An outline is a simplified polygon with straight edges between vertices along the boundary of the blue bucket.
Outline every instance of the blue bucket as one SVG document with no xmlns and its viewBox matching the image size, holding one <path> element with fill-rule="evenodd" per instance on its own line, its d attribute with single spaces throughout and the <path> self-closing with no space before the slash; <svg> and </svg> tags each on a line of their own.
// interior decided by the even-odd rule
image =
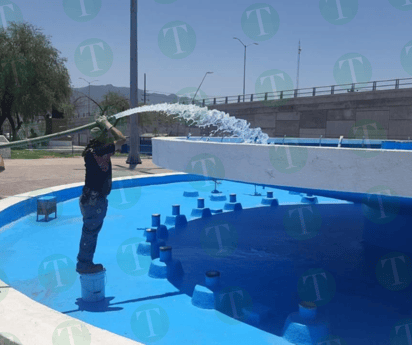
<svg viewBox="0 0 412 345">
<path fill-rule="evenodd" d="M 86 302 L 96 302 L 101 301 L 105 299 L 106 269 L 102 271 L 97 273 L 91 274 L 81 274 L 80 276 L 82 299 Z"/>
</svg>

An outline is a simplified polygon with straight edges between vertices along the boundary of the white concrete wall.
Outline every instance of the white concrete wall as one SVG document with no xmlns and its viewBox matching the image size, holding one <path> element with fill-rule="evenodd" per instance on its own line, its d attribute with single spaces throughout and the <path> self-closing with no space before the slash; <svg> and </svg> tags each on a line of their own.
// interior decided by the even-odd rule
<svg viewBox="0 0 412 345">
<path fill-rule="evenodd" d="M 381 190 L 390 189 L 386 195 L 408 197 L 412 197 L 412 183 L 411 179 L 412 165 L 412 151 L 390 150 L 374 150 L 350 148 L 308 147 L 282 145 L 241 144 L 192 141 L 175 137 L 160 137 L 152 139 L 153 151 L 153 162 L 160 167 L 176 171 L 192 173 L 188 163 L 211 157 L 216 163 L 220 161 L 223 166 L 222 173 L 217 169 L 219 175 L 213 175 L 213 171 L 205 171 L 202 175 L 237 181 L 288 187 L 295 187 L 356 193 L 385 194 L 380 192 L 376 193 L 370 192 L 373 187 Z M 301 169 L 292 168 L 301 160 Z M 372 153 L 373 157 L 364 156 Z"/>
</svg>

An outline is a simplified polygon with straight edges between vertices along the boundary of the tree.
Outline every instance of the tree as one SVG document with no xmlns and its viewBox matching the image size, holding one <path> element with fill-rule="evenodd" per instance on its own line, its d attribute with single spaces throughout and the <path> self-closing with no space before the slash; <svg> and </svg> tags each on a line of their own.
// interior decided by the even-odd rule
<svg viewBox="0 0 412 345">
<path fill-rule="evenodd" d="M 0 129 L 7 118 L 12 129 L 13 140 L 16 140 L 17 133 L 24 122 L 32 121 L 36 115 L 44 115 L 54 107 L 58 110 L 68 100 L 71 94 L 69 70 L 63 64 L 68 60 L 59 56 L 60 52 L 53 47 L 48 37 L 44 36 L 39 29 L 28 23 L 17 24 L 12 22 L 6 29 L 0 28 Z"/>
</svg>

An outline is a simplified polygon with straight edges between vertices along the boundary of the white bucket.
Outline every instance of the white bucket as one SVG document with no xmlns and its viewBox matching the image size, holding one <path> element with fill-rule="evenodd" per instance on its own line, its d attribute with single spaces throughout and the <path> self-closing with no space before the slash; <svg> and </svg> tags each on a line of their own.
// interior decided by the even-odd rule
<svg viewBox="0 0 412 345">
<path fill-rule="evenodd" d="M 86 302 L 96 302 L 101 301 L 105 299 L 106 269 L 102 271 L 97 273 L 89 274 L 81 274 L 80 276 L 82 299 Z"/>
</svg>

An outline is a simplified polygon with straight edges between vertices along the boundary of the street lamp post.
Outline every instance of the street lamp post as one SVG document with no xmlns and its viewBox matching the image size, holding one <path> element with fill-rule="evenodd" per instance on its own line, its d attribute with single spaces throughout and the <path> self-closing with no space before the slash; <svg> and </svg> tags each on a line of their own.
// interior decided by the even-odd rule
<svg viewBox="0 0 412 345">
<path fill-rule="evenodd" d="M 82 79 L 86 81 L 89 85 L 89 92 L 88 107 L 88 114 L 90 117 L 90 84 L 96 81 L 97 81 L 99 80 L 95 80 L 91 82 L 89 82 L 83 78 L 80 77 L 79 79 Z"/>
<path fill-rule="evenodd" d="M 213 72 L 206 72 L 206 73 L 200 85 L 199 86 L 199 87 L 196 92 L 192 100 L 192 104 L 194 100 L 197 94 L 197 93 L 199 90 L 207 74 L 213 74 Z"/>
<path fill-rule="evenodd" d="M 240 41 L 245 48 L 244 61 L 244 75 L 243 92 L 243 102 L 245 102 L 245 79 L 246 63 L 246 50 L 247 46 L 243 44 L 243 42 L 239 39 L 235 37 L 233 38 L 236 39 Z M 258 45 L 257 43 L 253 43 L 253 44 Z M 248 46 L 251 45 L 250 43 Z"/>
<path fill-rule="evenodd" d="M 130 98 L 131 108 L 134 108 L 138 106 L 138 0 L 131 0 L 130 3 L 130 42 Z M 138 113 L 137 113 L 130 116 L 130 151 L 125 164 L 129 164 L 129 168 L 132 169 L 138 164 L 142 164 L 139 154 L 140 145 L 139 145 L 138 122 Z"/>
</svg>

